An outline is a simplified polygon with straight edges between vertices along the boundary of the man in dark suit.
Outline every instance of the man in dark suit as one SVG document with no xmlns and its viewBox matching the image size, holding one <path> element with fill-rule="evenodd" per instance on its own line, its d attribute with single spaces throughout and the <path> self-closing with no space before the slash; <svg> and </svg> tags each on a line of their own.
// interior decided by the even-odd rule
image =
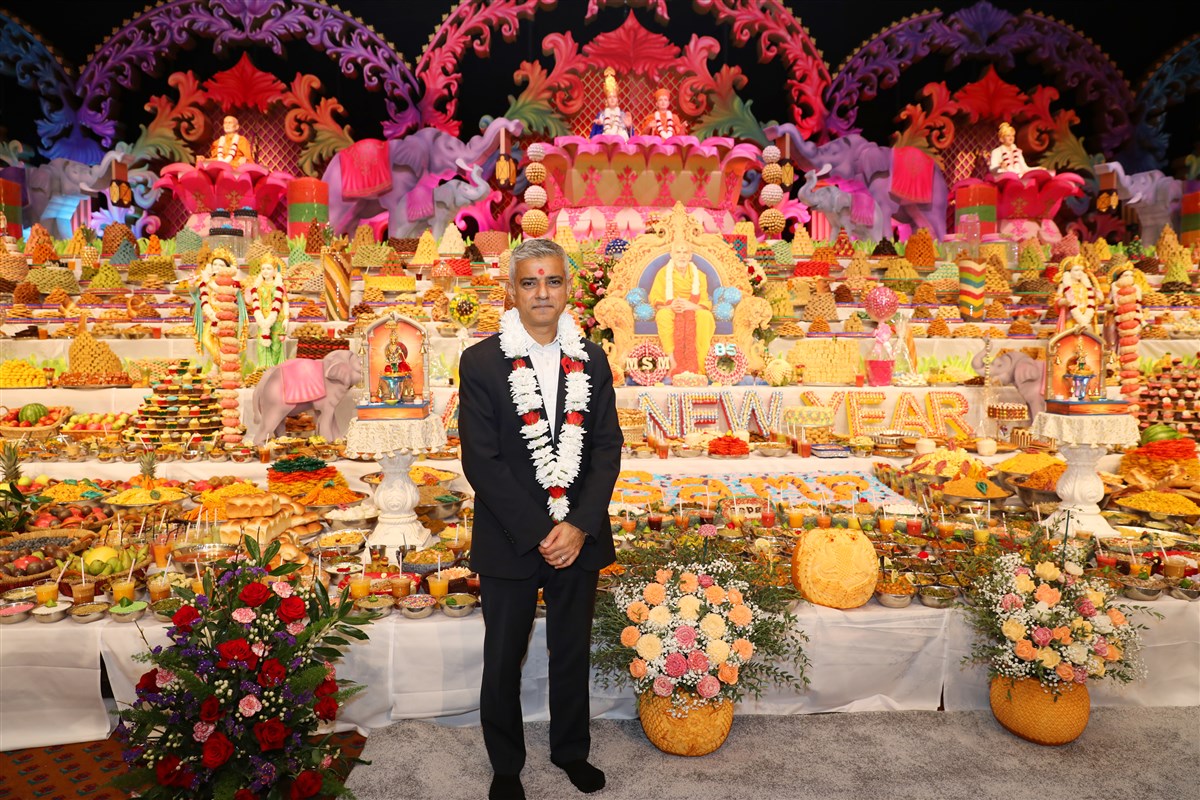
<svg viewBox="0 0 1200 800">
<path fill-rule="evenodd" d="M 539 589 L 543 591 L 547 614 L 551 759 L 583 793 L 602 789 L 605 774 L 589 764 L 589 709 L 590 636 L 598 571 L 616 559 L 607 510 L 620 467 L 621 434 L 617 420 L 611 370 L 602 349 L 585 339 L 571 316 L 564 313 L 572 283 L 563 249 L 551 241 L 532 238 L 512 250 L 509 288 L 515 307 L 502 317 L 501 333 L 465 350 L 460 361 L 460 425 L 463 470 L 476 494 L 471 566 L 479 572 L 486 630 L 480 705 L 481 725 L 494 776 L 489 795 L 494 800 L 525 797 L 519 776 L 525 756 L 520 690 L 521 665 L 529 641 Z"/>
</svg>

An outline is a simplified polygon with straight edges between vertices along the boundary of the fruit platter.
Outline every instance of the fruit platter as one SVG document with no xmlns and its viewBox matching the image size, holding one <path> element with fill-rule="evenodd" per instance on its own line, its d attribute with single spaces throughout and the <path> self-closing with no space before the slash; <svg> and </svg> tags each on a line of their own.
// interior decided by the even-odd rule
<svg viewBox="0 0 1200 800">
<path fill-rule="evenodd" d="M 33 585 L 37 581 L 53 577 L 67 560 L 76 557 L 93 539 L 95 532 L 81 529 L 57 530 L 52 533 L 33 532 L 16 534 L 0 539 L 0 592 Z"/>
<path fill-rule="evenodd" d="M 82 552 L 55 561 L 54 568 L 62 573 L 60 580 L 60 591 L 67 596 L 71 596 L 71 585 L 81 581 L 85 573 L 88 581 L 96 583 L 96 593 L 104 592 L 111 578 L 130 575 L 138 583 L 144 581 L 146 570 L 152 561 L 148 543 L 121 545 L 100 544 L 89 547 Z"/>
<path fill-rule="evenodd" d="M 13 440 L 30 439 L 45 439 L 56 434 L 67 418 L 71 416 L 72 409 L 68 406 L 49 407 L 40 403 L 28 403 L 17 409 L 3 408 L 0 417 L 0 438 Z"/>
</svg>

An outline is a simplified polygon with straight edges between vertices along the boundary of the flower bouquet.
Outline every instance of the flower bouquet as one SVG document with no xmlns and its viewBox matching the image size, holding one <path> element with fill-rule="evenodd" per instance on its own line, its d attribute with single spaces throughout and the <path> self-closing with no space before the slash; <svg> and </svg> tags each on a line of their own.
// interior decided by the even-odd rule
<svg viewBox="0 0 1200 800">
<path fill-rule="evenodd" d="M 973 581 L 972 602 L 965 608 L 977 638 L 968 660 L 987 664 L 992 681 L 990 702 L 999 722 L 1015 734 L 1043 744 L 1060 744 L 1075 739 L 1086 725 L 1090 704 L 1086 685 L 1105 677 L 1125 684 L 1140 676 L 1140 632 L 1145 627 L 1129 623 L 1125 611 L 1113 604 L 1112 587 L 1106 582 L 1084 578 L 1082 549 L 1066 542 L 1059 548 L 1039 535 L 1014 552 L 995 551 L 980 558 Z M 1056 717 L 1073 716 L 1057 730 Z M 1022 708 L 1039 704 L 1038 711 L 1026 713 Z"/>
<path fill-rule="evenodd" d="M 661 750 L 695 756 L 715 750 L 724 740 L 732 720 L 733 705 L 748 692 L 758 697 L 769 682 L 800 687 L 807 662 L 802 649 L 803 636 L 790 609 L 795 590 L 775 585 L 768 567 L 753 562 L 738 564 L 721 557 L 713 560 L 677 561 L 630 570 L 614 578 L 613 590 L 599 600 L 595 634 L 594 662 L 604 677 L 631 683 L 639 694 L 639 714 L 648 736 Z M 691 718 L 694 724 L 686 729 L 681 721 Z M 784 668 L 790 661 L 795 671 Z"/>
<path fill-rule="evenodd" d="M 128 743 L 123 755 L 131 771 L 112 782 L 115 787 L 138 792 L 141 798 L 216 798 L 220 800 L 287 800 L 348 794 L 332 767 L 341 754 L 315 732 L 321 723 L 334 720 L 342 703 L 362 688 L 336 679 L 332 663 L 351 639 L 366 640 L 366 633 L 359 629 L 368 619 L 351 615 L 351 604 L 345 594 L 333 603 L 319 581 L 310 588 L 295 580 L 299 564 L 268 568 L 281 546 L 275 541 L 262 552 L 253 537 L 244 538 L 248 558 L 218 562 L 205 577 L 203 595 L 176 587 L 185 604 L 173 615 L 169 646 L 154 648 L 138 657 L 152 665 L 136 685 L 137 702 L 118 713 Z"/>
</svg>

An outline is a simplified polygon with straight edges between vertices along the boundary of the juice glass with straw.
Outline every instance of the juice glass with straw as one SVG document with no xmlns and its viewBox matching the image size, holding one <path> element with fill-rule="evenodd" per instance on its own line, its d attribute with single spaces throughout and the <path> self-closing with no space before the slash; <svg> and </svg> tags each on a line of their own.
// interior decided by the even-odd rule
<svg viewBox="0 0 1200 800">
<path fill-rule="evenodd" d="M 115 579 L 110 582 L 109 589 L 110 596 L 113 603 L 120 603 L 121 600 L 127 599 L 131 602 L 135 601 L 136 583 L 132 578 L 123 578 L 121 579 Z"/>
<path fill-rule="evenodd" d="M 47 579 L 34 584 L 36 602 L 40 605 L 44 605 L 50 602 L 57 600 L 59 593 L 59 584 L 57 580 L 51 579 Z"/>
</svg>

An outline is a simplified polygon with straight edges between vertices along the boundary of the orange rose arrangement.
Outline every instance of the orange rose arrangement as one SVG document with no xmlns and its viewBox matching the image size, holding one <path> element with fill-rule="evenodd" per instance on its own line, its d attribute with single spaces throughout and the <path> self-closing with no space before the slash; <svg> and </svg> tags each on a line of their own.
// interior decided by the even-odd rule
<svg viewBox="0 0 1200 800">
<path fill-rule="evenodd" d="M 595 664 L 620 682 L 631 682 L 639 693 L 652 693 L 689 707 L 727 700 L 738 701 L 747 691 L 758 697 L 766 683 L 802 684 L 806 662 L 801 645 L 804 639 L 790 610 L 790 598 L 776 586 L 760 585 L 748 579 L 746 566 L 719 559 L 707 562 L 669 563 L 654 569 L 631 570 L 620 576 L 611 593 L 600 601 L 597 612 Z M 796 667 L 790 671 L 780 666 L 789 662 Z"/>
</svg>

